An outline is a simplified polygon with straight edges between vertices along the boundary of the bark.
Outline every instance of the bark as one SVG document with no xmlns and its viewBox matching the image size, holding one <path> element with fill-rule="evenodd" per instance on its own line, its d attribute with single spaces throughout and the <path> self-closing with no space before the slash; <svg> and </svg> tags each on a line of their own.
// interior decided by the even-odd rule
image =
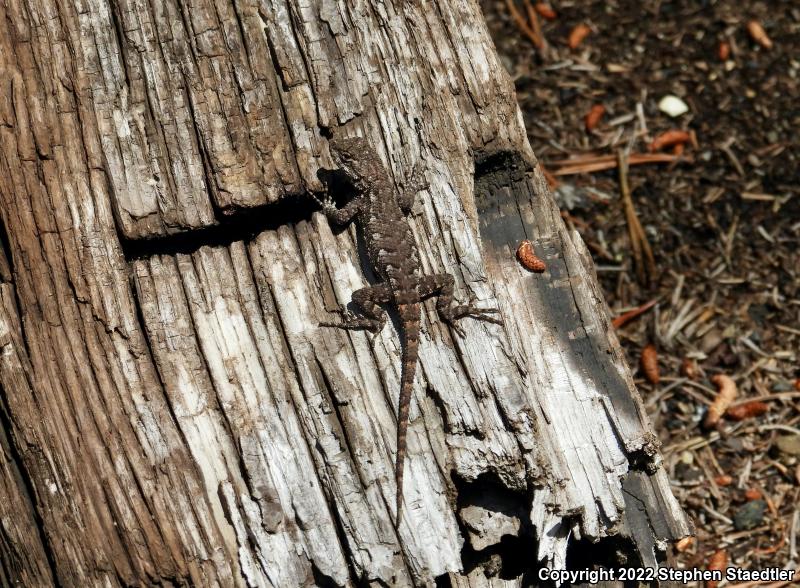
<svg viewBox="0 0 800 588">
<path fill-rule="evenodd" d="M 186 2 L 7 0 L 0 4 L 0 419 L 0 578 L 5 584 L 78 586 L 175 584 L 281 586 L 427 585 L 518 586 L 536 583 L 538 566 L 564 567 L 568 552 L 593 563 L 604 550 L 584 548 L 600 541 L 646 565 L 656 565 L 669 541 L 688 534 L 688 524 L 672 495 L 641 403 L 612 330 L 588 255 L 577 235 L 566 232 L 527 142 L 510 80 L 498 60 L 476 4 L 471 1 L 253 2 L 249 0 L 190 0 Z M 426 273 L 452 272 L 459 298 L 501 308 L 504 327 L 463 320 L 463 335 L 445 327 L 427 302 L 409 431 L 405 515 L 398 529 L 393 525 L 395 416 L 400 372 L 398 338 L 393 324 L 376 337 L 317 326 L 373 278 L 363 261 L 354 228 L 333 231 L 306 193 L 322 187 L 318 172 L 331 166 L 324 135 L 332 130 L 369 136 L 400 185 L 418 163 L 431 181 L 409 217 Z M 513 257 L 518 241 L 528 238 L 548 265 L 545 274 L 530 274 Z"/>
</svg>

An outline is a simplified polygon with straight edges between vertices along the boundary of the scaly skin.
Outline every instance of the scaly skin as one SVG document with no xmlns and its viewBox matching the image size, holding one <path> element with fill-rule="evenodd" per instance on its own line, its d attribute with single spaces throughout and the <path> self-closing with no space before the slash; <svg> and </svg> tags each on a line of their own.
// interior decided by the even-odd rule
<svg viewBox="0 0 800 588">
<path fill-rule="evenodd" d="M 339 210 L 329 197 L 319 203 L 330 221 L 342 226 L 354 219 L 360 228 L 372 267 L 381 280 L 378 284 L 360 289 L 352 294 L 352 302 L 361 311 L 359 315 L 343 311 L 341 323 L 324 322 L 320 326 L 333 326 L 350 329 L 367 329 L 376 334 L 386 323 L 386 313 L 379 305 L 388 305 L 395 308 L 398 314 L 402 341 L 402 365 L 397 427 L 397 449 L 395 475 L 397 492 L 396 521 L 400 522 L 403 500 L 403 480 L 409 408 L 417 362 L 422 300 L 438 295 L 436 307 L 439 314 L 448 323 L 467 316 L 500 324 L 499 320 L 491 316 L 497 309 L 478 309 L 468 305 L 452 305 L 454 279 L 450 274 L 421 275 L 417 247 L 406 216 L 410 211 L 415 194 L 423 187 L 419 177 L 412 178 L 405 193 L 398 194 L 381 159 L 363 137 L 344 138 L 336 136 L 329 143 L 334 162 L 348 177 L 355 192 L 353 198 Z"/>
</svg>

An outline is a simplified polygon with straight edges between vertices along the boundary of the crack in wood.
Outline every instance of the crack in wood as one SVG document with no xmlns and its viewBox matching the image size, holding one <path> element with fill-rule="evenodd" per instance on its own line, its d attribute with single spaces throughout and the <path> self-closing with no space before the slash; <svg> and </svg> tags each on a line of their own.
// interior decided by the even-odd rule
<svg viewBox="0 0 800 588">
<path fill-rule="evenodd" d="M 204 227 L 191 229 L 157 237 L 136 239 L 120 238 L 123 253 L 127 261 L 143 259 L 157 255 L 191 254 L 205 246 L 216 247 L 226 247 L 235 242 L 250 242 L 262 232 L 310 220 L 317 206 L 312 199 L 303 195 L 296 195 L 292 197 L 287 197 L 278 202 L 242 210 L 217 218 L 216 224 Z"/>
</svg>

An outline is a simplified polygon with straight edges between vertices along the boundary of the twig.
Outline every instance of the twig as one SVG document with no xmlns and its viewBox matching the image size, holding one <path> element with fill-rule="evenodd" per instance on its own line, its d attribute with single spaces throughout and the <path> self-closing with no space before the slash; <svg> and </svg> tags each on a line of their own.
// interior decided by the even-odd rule
<svg viewBox="0 0 800 588">
<path fill-rule="evenodd" d="M 650 409 L 658 405 L 658 404 L 670 391 L 686 382 L 689 378 L 680 378 L 673 381 L 668 385 L 660 390 L 657 394 L 648 400 L 645 405 L 646 409 Z"/>
<path fill-rule="evenodd" d="M 540 35 L 538 35 L 535 28 L 538 24 L 538 19 L 536 19 L 533 29 L 531 26 L 519 10 L 513 0 L 506 0 L 507 7 L 512 17 L 521 31 L 525 34 L 537 49 L 541 50 L 544 45 L 543 41 Z M 529 2 L 525 3 L 530 6 Z"/>
<path fill-rule="evenodd" d="M 766 424 L 758 427 L 758 432 L 760 433 L 766 431 L 773 430 L 777 430 L 800 436 L 800 429 L 788 425 L 780 424 Z"/>
<path fill-rule="evenodd" d="M 584 157 L 548 162 L 548 167 L 559 168 L 552 172 L 554 176 L 572 175 L 582 173 L 588 173 L 613 169 L 619 166 L 615 155 Z M 629 155 L 628 166 L 655 163 L 667 164 L 681 161 L 692 162 L 691 158 L 669 154 L 654 154 L 637 153 Z"/>
<path fill-rule="evenodd" d="M 654 299 L 640 306 L 622 314 L 613 319 L 611 324 L 615 328 L 619 328 L 621 327 L 648 310 L 656 304 L 658 299 Z"/>
<path fill-rule="evenodd" d="M 548 162 L 548 166 L 560 166 L 565 167 L 569 166 L 599 163 L 608 163 L 613 162 L 615 168 L 617 164 L 617 154 L 590 154 L 575 156 L 565 159 Z M 664 153 L 634 153 L 629 155 L 629 166 L 633 161 L 648 162 L 671 162 L 679 158 L 675 155 Z"/>
<path fill-rule="evenodd" d="M 735 407 L 741 405 L 751 402 L 762 402 L 770 400 L 781 400 L 795 398 L 800 398 L 800 392 L 778 392 L 780 393 L 775 393 L 763 395 L 751 398 L 745 398 L 739 401 L 732 403 L 731 407 Z"/>
<path fill-rule="evenodd" d="M 697 450 L 716 442 L 720 440 L 720 435 L 718 432 L 714 432 L 707 437 L 694 437 L 688 440 L 671 445 L 663 449 L 662 454 L 666 456 L 686 450 Z"/>
<path fill-rule="evenodd" d="M 620 149 L 617 154 L 620 187 L 625 214 L 628 226 L 637 277 L 641 285 L 646 285 L 655 276 L 656 270 L 654 257 L 649 243 L 636 213 L 631 196 L 628 181 L 628 161 L 623 149 Z"/>
<path fill-rule="evenodd" d="M 743 177 L 745 176 L 745 172 L 741 164 L 736 156 L 733 152 L 731 147 L 736 141 L 735 137 L 731 137 L 721 145 L 720 144 L 720 148 L 725 154 L 731 162 L 734 167 L 739 175 Z"/>
<path fill-rule="evenodd" d="M 541 25 L 538 14 L 529 0 L 524 0 L 530 24 L 535 35 L 539 42 L 536 46 L 539 51 L 543 49 L 545 45 L 544 37 L 542 31 Z"/>
</svg>

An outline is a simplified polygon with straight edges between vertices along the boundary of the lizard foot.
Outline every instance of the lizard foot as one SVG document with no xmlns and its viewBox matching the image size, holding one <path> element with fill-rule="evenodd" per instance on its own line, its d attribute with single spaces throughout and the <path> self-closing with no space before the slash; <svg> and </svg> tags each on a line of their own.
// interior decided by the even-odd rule
<svg viewBox="0 0 800 588">
<path fill-rule="evenodd" d="M 464 337 L 464 331 L 454 322 L 460 319 L 468 317 L 479 320 L 499 325 L 503 325 L 502 320 L 492 315 L 499 313 L 499 310 L 494 308 L 484 309 L 477 308 L 470 305 L 461 305 L 444 310 L 441 314 L 443 319 L 460 335 Z"/>
<path fill-rule="evenodd" d="M 309 193 L 312 199 L 322 208 L 322 212 L 327 216 L 337 211 L 336 205 L 330 193 L 326 190 L 324 194 L 323 198 L 319 198 L 317 195 L 310 191 Z"/>
<path fill-rule="evenodd" d="M 334 311 L 341 315 L 341 320 L 337 322 L 325 321 L 318 323 L 322 327 L 336 327 L 351 330 L 366 330 L 375 335 L 382 329 L 383 323 L 377 320 L 364 317 L 357 316 L 347 311 Z"/>
</svg>

